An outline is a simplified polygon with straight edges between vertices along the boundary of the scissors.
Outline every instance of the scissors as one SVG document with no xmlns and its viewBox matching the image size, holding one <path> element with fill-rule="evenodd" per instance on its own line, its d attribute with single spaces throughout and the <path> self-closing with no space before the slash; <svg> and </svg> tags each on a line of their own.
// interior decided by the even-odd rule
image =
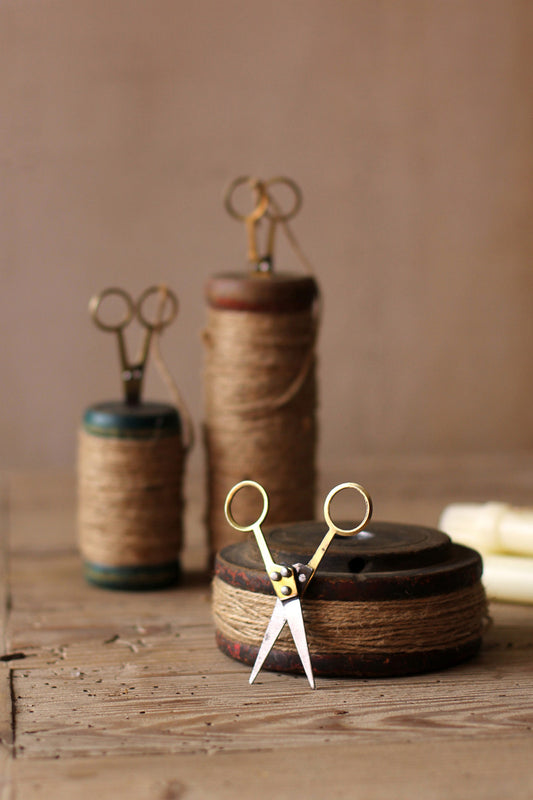
<svg viewBox="0 0 533 800">
<path fill-rule="evenodd" d="M 372 501 L 370 496 L 360 484 L 350 482 L 339 484 L 330 491 L 324 503 L 324 518 L 329 528 L 307 564 L 297 563 L 288 565 L 275 564 L 262 531 L 261 526 L 267 515 L 269 505 L 267 493 L 259 483 L 251 480 L 245 480 L 236 484 L 227 495 L 224 508 L 226 519 L 233 528 L 241 532 L 253 532 L 277 600 L 250 676 L 249 683 L 253 683 L 286 622 L 289 627 L 300 659 L 311 688 L 315 687 L 302 612 L 301 599 L 335 535 L 351 536 L 362 530 L 372 516 Z M 362 495 L 365 505 L 365 509 L 362 520 L 355 527 L 343 529 L 331 520 L 330 508 L 333 498 L 344 489 L 353 489 Z M 235 520 L 231 510 L 232 501 L 237 493 L 244 487 L 252 487 L 258 490 L 263 500 L 263 508 L 257 519 L 249 525 L 241 525 Z"/>
<path fill-rule="evenodd" d="M 245 223 L 248 236 L 248 260 L 255 265 L 255 272 L 272 272 L 275 236 L 278 224 L 284 225 L 298 213 L 302 204 L 302 193 L 300 187 L 291 179 L 281 176 L 265 180 L 254 178 L 250 176 L 241 176 L 232 181 L 227 190 L 224 200 L 225 207 L 230 216 Z M 248 185 L 255 194 L 255 206 L 250 214 L 243 214 L 235 209 L 233 198 L 236 190 L 243 185 Z M 271 186 L 282 184 L 291 196 L 292 206 L 284 212 L 278 202 L 272 195 Z M 258 251 L 257 228 L 264 219 L 268 220 L 268 228 L 264 253 L 260 255 Z"/>
<path fill-rule="evenodd" d="M 129 405 L 139 405 L 143 379 L 152 336 L 154 332 L 160 332 L 172 322 L 177 315 L 178 303 L 176 296 L 171 290 L 164 286 L 152 286 L 143 291 L 136 304 L 132 299 L 130 295 L 122 289 L 113 287 L 105 289 L 99 294 L 92 297 L 89 304 L 89 310 L 92 318 L 97 327 L 106 332 L 116 333 L 118 341 L 121 375 L 125 396 L 125 402 Z M 145 330 L 138 358 L 133 362 L 128 359 L 125 340 L 123 332 L 135 316 Z M 101 314 L 101 306 L 104 299 L 112 296 L 117 297 L 125 303 L 125 309 L 123 317 L 115 324 L 103 321 Z M 159 305 L 154 319 L 149 319 L 143 308 L 148 298 L 157 293 L 160 297 Z"/>
</svg>

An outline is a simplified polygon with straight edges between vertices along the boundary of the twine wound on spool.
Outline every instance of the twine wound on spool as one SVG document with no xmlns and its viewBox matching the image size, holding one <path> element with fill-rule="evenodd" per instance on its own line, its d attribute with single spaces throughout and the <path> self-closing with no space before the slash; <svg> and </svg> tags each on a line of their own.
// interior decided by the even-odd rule
<svg viewBox="0 0 533 800">
<path fill-rule="evenodd" d="M 428 597 L 382 601 L 323 601 L 306 599 L 302 604 L 303 614 L 310 654 L 359 654 L 390 655 L 396 653 L 415 653 L 463 646 L 480 638 L 487 624 L 487 611 L 485 593 L 479 582 L 472 586 L 448 593 Z M 276 601 L 275 597 L 239 589 L 216 577 L 213 582 L 213 612 L 216 629 L 227 639 L 259 648 Z M 274 647 L 296 653 L 296 647 L 286 626 Z"/>
<path fill-rule="evenodd" d="M 91 563 L 118 567 L 156 565 L 172 562 L 181 548 L 182 536 L 182 479 L 184 452 L 180 437 L 175 435 L 145 440 L 123 439 L 94 436 L 81 429 L 79 436 L 79 520 L 84 558 Z"/>
<path fill-rule="evenodd" d="M 276 314 L 209 310 L 206 337 L 206 417 L 205 436 L 209 459 L 209 519 L 215 550 L 231 537 L 223 512 L 224 501 L 228 491 L 235 483 L 250 475 L 267 488 L 270 499 L 270 521 L 278 522 L 309 518 L 313 511 L 315 480 L 314 450 L 316 435 L 316 386 L 314 366 L 314 324 L 311 312 Z"/>
</svg>

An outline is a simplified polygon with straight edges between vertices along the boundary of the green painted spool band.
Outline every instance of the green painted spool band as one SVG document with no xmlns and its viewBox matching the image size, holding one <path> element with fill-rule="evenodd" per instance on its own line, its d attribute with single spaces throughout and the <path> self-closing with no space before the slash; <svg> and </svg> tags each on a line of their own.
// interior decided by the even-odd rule
<svg viewBox="0 0 533 800">
<path fill-rule="evenodd" d="M 181 579 L 181 564 L 177 558 L 175 561 L 156 565 L 132 566 L 110 566 L 93 563 L 85 560 L 83 564 L 84 576 L 90 583 L 100 587 L 119 590 L 130 590 L 134 591 L 160 589 L 176 584 Z"/>
<path fill-rule="evenodd" d="M 123 402 L 108 401 L 89 406 L 85 412 L 83 418 L 83 429 L 94 436 L 134 439 L 147 439 L 178 435 L 182 431 L 181 419 L 175 407 L 167 404 L 152 402 L 144 402 L 138 405 L 129 405 Z"/>
</svg>

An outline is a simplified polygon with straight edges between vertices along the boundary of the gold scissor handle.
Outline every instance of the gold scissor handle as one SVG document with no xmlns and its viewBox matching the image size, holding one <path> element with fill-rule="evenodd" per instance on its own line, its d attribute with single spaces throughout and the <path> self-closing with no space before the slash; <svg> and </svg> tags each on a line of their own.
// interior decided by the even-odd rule
<svg viewBox="0 0 533 800">
<path fill-rule="evenodd" d="M 122 379 L 127 402 L 133 404 L 137 403 L 140 390 L 140 382 L 142 378 L 142 365 L 139 369 L 134 365 L 129 363 L 123 331 L 129 324 L 136 313 L 136 307 L 131 297 L 125 290 L 115 287 L 109 287 L 91 298 L 89 304 L 89 311 L 92 319 L 96 326 L 105 332 L 116 333 L 118 344 Z M 101 314 L 101 307 L 104 300 L 110 297 L 119 297 L 125 304 L 125 310 L 118 322 L 113 323 L 103 321 Z"/>
<path fill-rule="evenodd" d="M 91 298 L 89 305 L 90 314 L 97 327 L 106 332 L 116 333 L 118 342 L 121 373 L 124 389 L 126 402 L 130 405 L 139 404 L 144 373 L 152 336 L 154 332 L 159 332 L 171 323 L 177 315 L 178 303 L 176 295 L 165 286 L 152 286 L 143 291 L 136 304 L 125 290 L 115 287 L 109 287 Z M 136 360 L 132 362 L 128 359 L 124 334 L 124 330 L 132 320 L 135 315 L 145 330 L 139 354 Z M 109 297 L 119 297 L 125 304 L 125 311 L 117 323 L 105 322 L 101 315 L 101 306 L 104 300 Z M 148 298 L 155 294 L 160 294 L 160 300 L 153 319 L 149 319 L 148 312 L 143 308 Z"/>
<path fill-rule="evenodd" d="M 277 176 L 264 182 L 265 189 L 268 199 L 268 206 L 265 215 L 269 218 L 278 222 L 286 222 L 293 218 L 298 213 L 301 208 L 303 200 L 301 189 L 295 181 L 285 176 Z M 279 203 L 273 196 L 269 189 L 273 185 L 285 185 L 293 195 L 293 204 L 287 211 L 283 211 Z"/>
<path fill-rule="evenodd" d="M 342 536 L 351 536 L 362 530 L 369 520 L 372 514 L 373 507 L 371 497 L 364 487 L 357 483 L 349 482 L 345 482 L 334 487 L 328 494 L 324 503 L 324 517 L 326 522 L 330 528 L 334 529 L 335 533 Z M 346 489 L 353 489 L 362 495 L 365 505 L 365 511 L 362 519 L 356 526 L 346 529 L 340 527 L 333 522 L 330 513 L 330 509 L 332 501 L 336 495 Z"/>
<path fill-rule="evenodd" d="M 245 480 L 234 485 L 227 495 L 224 506 L 224 513 L 229 524 L 236 530 L 240 532 L 253 532 L 263 560 L 268 575 L 277 596 L 282 600 L 286 600 L 298 594 L 293 568 L 276 564 L 273 559 L 263 534 L 261 526 L 267 515 L 269 506 L 268 496 L 263 486 L 252 480 Z M 252 487 L 260 492 L 263 502 L 263 508 L 256 520 L 250 524 L 242 525 L 235 520 L 231 508 L 232 502 L 236 494 L 245 487 Z"/>
<path fill-rule="evenodd" d="M 136 312 L 136 307 L 131 297 L 125 290 L 115 287 L 108 287 L 98 294 L 91 297 L 89 304 L 89 311 L 92 319 L 98 328 L 106 332 L 120 332 L 130 323 Z M 105 298 L 112 296 L 120 297 L 125 303 L 125 312 L 118 322 L 114 323 L 105 322 L 101 317 L 101 305 Z"/>
<path fill-rule="evenodd" d="M 224 510 L 226 518 L 230 525 L 236 530 L 240 532 L 253 532 L 257 526 L 260 530 L 260 527 L 267 515 L 269 507 L 269 502 L 267 493 L 262 485 L 252 480 L 245 480 L 235 484 L 228 493 L 225 501 Z M 263 508 L 256 520 L 250 524 L 244 525 L 239 524 L 234 517 L 231 508 L 232 502 L 236 494 L 245 487 L 251 487 L 257 489 L 261 495 L 263 502 Z"/>
<path fill-rule="evenodd" d="M 232 217 L 245 223 L 248 237 L 248 260 L 254 264 L 257 272 L 272 272 L 272 265 L 275 235 L 279 223 L 287 227 L 287 221 L 297 214 L 302 204 L 302 194 L 298 185 L 292 180 L 286 177 L 279 176 L 266 180 L 245 176 L 241 176 L 232 181 L 227 190 L 224 199 L 225 208 Z M 238 188 L 245 184 L 249 186 L 255 194 L 255 206 L 249 214 L 243 214 L 236 211 L 233 200 L 233 196 Z M 292 205 L 285 211 L 269 189 L 275 185 L 285 185 L 293 195 Z M 256 229 L 264 216 L 268 221 L 268 228 L 265 248 L 263 253 L 259 255 Z"/>
<path fill-rule="evenodd" d="M 265 190 L 265 182 L 250 176 L 240 176 L 232 181 L 227 188 L 224 198 L 224 205 L 229 215 L 242 222 L 256 222 L 267 212 L 269 201 L 268 195 Z M 246 184 L 256 193 L 255 205 L 251 212 L 246 214 L 237 211 L 234 205 L 234 195 L 237 189 Z"/>
<path fill-rule="evenodd" d="M 345 482 L 334 487 L 328 494 L 324 503 L 324 517 L 328 526 L 328 530 L 312 557 L 306 565 L 311 568 L 314 574 L 335 535 L 348 536 L 352 536 L 362 530 L 372 516 L 372 501 L 368 492 L 359 484 L 351 482 Z M 355 490 L 362 495 L 365 505 L 365 510 L 362 519 L 358 524 L 351 528 L 344 529 L 335 524 L 332 520 L 330 512 L 331 503 L 334 497 L 344 489 L 351 489 Z M 307 581 L 309 584 L 312 574 Z"/>
<path fill-rule="evenodd" d="M 136 306 L 137 315 L 140 322 L 150 331 L 161 331 L 166 327 L 171 324 L 176 317 L 178 312 L 178 301 L 174 291 L 163 285 L 153 285 L 143 291 L 138 300 Z M 159 295 L 159 302 L 154 317 L 151 319 L 147 313 L 143 311 L 143 307 L 148 299 L 153 295 Z"/>
</svg>

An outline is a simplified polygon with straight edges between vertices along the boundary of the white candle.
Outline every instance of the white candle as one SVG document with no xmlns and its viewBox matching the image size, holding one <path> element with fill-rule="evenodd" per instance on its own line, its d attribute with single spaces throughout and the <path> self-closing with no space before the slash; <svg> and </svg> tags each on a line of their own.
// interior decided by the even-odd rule
<svg viewBox="0 0 533 800">
<path fill-rule="evenodd" d="M 485 554 L 483 558 L 483 582 L 489 600 L 498 600 L 512 602 L 533 604 L 533 558 L 490 554 Z"/>
<path fill-rule="evenodd" d="M 483 559 L 483 582 L 489 599 L 522 603 L 533 603 L 533 508 L 516 508 L 503 503 L 490 502 L 485 504 L 453 504 L 444 509 L 439 522 L 440 529 L 449 534 L 453 541 L 472 547 L 481 552 Z"/>
<path fill-rule="evenodd" d="M 453 504 L 444 509 L 439 522 L 439 527 L 457 541 L 486 553 L 506 553 L 516 555 L 533 556 L 533 508 L 517 508 L 503 503 L 491 502 L 484 504 Z"/>
</svg>

